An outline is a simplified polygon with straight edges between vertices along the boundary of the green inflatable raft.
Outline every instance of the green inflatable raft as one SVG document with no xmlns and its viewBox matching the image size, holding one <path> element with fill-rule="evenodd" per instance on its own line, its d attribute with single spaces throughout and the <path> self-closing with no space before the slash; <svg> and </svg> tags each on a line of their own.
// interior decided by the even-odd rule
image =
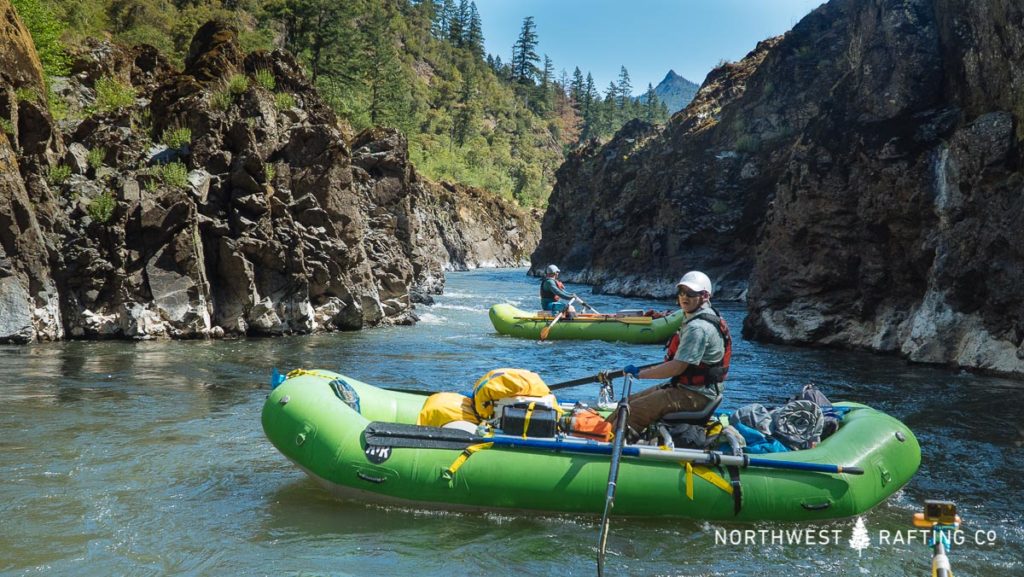
<svg viewBox="0 0 1024 577">
<path fill-rule="evenodd" d="M 619 341 L 636 344 L 664 344 L 679 328 L 684 316 L 681 309 L 656 319 L 648 316 L 625 314 L 577 314 L 574 319 L 561 318 L 549 331 L 546 340 L 565 340 L 569 339 L 588 340 Z M 521 338 L 539 340 L 542 329 L 550 325 L 554 317 L 549 313 L 527 312 L 508 304 L 494 304 L 489 311 L 490 321 L 499 333 Z"/>
<path fill-rule="evenodd" d="M 293 371 L 267 398 L 261 415 L 265 435 L 285 456 L 334 493 L 345 498 L 418 507 L 477 510 L 521 510 L 600 515 L 604 506 L 610 463 L 610 443 L 568 437 L 538 438 L 494 435 L 490 446 L 468 441 L 474 434 L 447 428 L 414 426 L 426 396 L 382 389 L 330 371 Z M 861 404 L 837 403 L 850 408 L 842 419 L 840 429 L 814 448 L 802 451 L 730 458 L 751 460 L 750 466 L 739 468 L 738 491 L 726 466 L 695 465 L 694 453 L 708 457 L 721 453 L 628 445 L 623 450 L 615 500 L 615 515 L 751 521 L 760 520 L 824 520 L 858 515 L 882 502 L 910 479 L 920 464 L 920 448 L 912 432 L 894 418 Z"/>
</svg>

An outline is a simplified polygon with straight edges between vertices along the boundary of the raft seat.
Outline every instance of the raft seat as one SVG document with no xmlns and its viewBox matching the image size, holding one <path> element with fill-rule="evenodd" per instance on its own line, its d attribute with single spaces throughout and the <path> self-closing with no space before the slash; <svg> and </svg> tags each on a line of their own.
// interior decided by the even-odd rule
<svg viewBox="0 0 1024 577">
<path fill-rule="evenodd" d="M 689 424 L 704 426 L 724 399 L 722 395 L 718 395 L 713 399 L 702 409 L 695 411 L 683 411 L 668 413 L 662 416 L 660 420 L 668 425 Z"/>
</svg>

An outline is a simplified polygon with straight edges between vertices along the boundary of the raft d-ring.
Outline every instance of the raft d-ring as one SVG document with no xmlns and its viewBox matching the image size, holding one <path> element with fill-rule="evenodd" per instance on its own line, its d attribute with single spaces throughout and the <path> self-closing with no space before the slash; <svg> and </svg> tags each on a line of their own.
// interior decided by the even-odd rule
<svg viewBox="0 0 1024 577">
<path fill-rule="evenodd" d="M 295 443 L 300 446 L 305 442 L 306 438 L 306 433 L 304 432 L 298 434 L 295 439 Z"/>
<path fill-rule="evenodd" d="M 287 396 L 283 396 L 279 401 L 279 404 L 283 406 L 284 405 L 285 405 L 290 401 L 290 397 L 286 395 Z"/>
</svg>

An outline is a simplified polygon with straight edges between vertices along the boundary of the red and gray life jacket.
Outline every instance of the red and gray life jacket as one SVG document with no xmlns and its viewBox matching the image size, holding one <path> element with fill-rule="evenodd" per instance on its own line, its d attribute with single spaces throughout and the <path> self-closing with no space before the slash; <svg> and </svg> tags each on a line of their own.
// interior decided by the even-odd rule
<svg viewBox="0 0 1024 577">
<path fill-rule="evenodd" d="M 541 283 L 540 290 L 540 295 L 542 302 L 557 301 L 561 300 L 559 296 L 553 292 L 546 289 L 548 279 L 544 278 Z M 559 290 L 564 290 L 564 284 L 555 278 L 555 283 Z"/>
<path fill-rule="evenodd" d="M 732 346 L 731 336 L 726 320 L 712 307 L 714 314 L 705 312 L 696 315 L 686 320 L 687 324 L 695 320 L 701 320 L 712 324 L 718 331 L 723 340 L 724 346 L 724 353 L 721 360 L 712 364 L 701 363 L 697 365 L 690 364 L 684 372 L 672 378 L 672 384 L 698 387 L 702 387 L 725 381 L 729 368 L 731 358 Z M 680 333 L 676 332 L 665 346 L 666 350 L 665 361 L 673 360 L 677 351 L 680 343 Z"/>
</svg>

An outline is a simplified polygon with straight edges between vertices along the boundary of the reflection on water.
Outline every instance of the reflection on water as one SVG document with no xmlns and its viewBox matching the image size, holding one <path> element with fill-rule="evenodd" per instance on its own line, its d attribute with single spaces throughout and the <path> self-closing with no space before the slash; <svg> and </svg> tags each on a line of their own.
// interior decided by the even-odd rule
<svg viewBox="0 0 1024 577">
<path fill-rule="evenodd" d="M 6 376 L 0 398 L 0 517 L 7 521 L 0 535 L 0 574 L 117 575 L 435 575 L 466 574 L 592 575 L 598 522 L 593 518 L 502 513 L 458 513 L 375 506 L 336 500 L 276 452 L 264 438 L 258 420 L 271 368 L 327 368 L 379 385 L 422 390 L 468 390 L 476 379 L 494 367 L 513 366 L 538 371 L 550 384 L 661 358 L 662 347 L 593 342 L 535 342 L 496 335 L 485 313 L 492 302 L 509 302 L 528 309 L 535 305 L 538 282 L 519 271 L 491 270 L 450 274 L 447 294 L 417 311 L 425 321 L 417 325 L 326 335 L 205 342 L 79 342 L 0 349 L 0 368 Z M 955 499 L 969 527 L 997 531 L 997 544 L 983 547 L 968 543 L 953 550 L 952 560 L 959 576 L 1024 574 L 1020 468 L 1024 442 L 1021 382 L 905 364 L 902 360 L 866 354 L 757 344 L 739 339 L 736 344 L 724 408 L 754 402 L 778 405 L 807 382 L 815 382 L 832 400 L 852 400 L 875 406 L 905 421 L 920 438 L 924 454 L 920 472 L 903 491 L 864 516 L 869 532 L 902 530 L 925 497 Z M 920 542 L 872 547 L 860 554 L 844 541 L 826 545 L 716 544 L 715 532 L 751 527 L 698 521 L 615 518 L 609 544 L 609 573 L 647 575 L 764 575 L 782 570 L 792 575 L 852 574 L 927 575 L 931 553 Z M 670 308 L 672 304 L 593 294 L 587 300 L 601 311 L 623 308 Z M 562 392 L 561 397 L 594 400 L 596 384 Z M 733 328 L 741 326 L 743 308 L 725 304 L 722 309 Z M 850 535 L 853 519 L 824 524 Z M 765 523 L 754 527 L 792 529 L 795 525 Z M 586 296 L 587 287 L 569 287 Z"/>
</svg>

